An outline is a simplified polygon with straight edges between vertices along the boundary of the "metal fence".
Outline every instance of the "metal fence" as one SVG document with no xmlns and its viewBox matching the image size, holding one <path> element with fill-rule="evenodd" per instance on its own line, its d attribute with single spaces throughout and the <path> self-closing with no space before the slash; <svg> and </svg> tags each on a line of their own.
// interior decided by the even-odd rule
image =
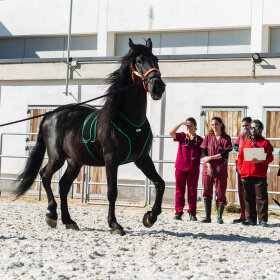
<svg viewBox="0 0 280 280">
<path fill-rule="evenodd" d="M 104 202 L 106 199 L 106 197 L 94 194 L 90 194 L 90 185 L 107 185 L 106 183 L 94 182 L 90 182 L 90 177 L 89 166 L 84 166 L 82 170 L 82 177 L 81 181 L 74 181 L 72 188 L 71 198 L 80 198 L 81 202 L 85 202 L 89 204 L 98 205 L 108 205 L 108 202 Z M 154 190 L 154 186 L 151 181 L 145 178 L 145 184 L 117 184 L 121 187 L 123 186 L 132 188 L 139 187 L 144 189 L 144 196 L 141 200 L 141 203 L 116 203 L 117 206 L 134 207 L 144 207 L 148 206 L 152 207 L 151 194 Z M 2 160 L 4 158 L 26 158 L 27 160 L 28 156 L 2 154 L 4 136 L 24 136 L 37 135 L 37 133 L 2 133 L 0 139 L 0 174 L 1 174 Z M 38 196 L 38 199 L 41 200 L 41 196 L 46 194 L 42 189 L 42 181 L 40 177 L 34 182 L 39 182 L 39 191 L 31 190 L 27 192 L 27 194 L 34 195 Z M 54 193 L 55 197 L 59 195 L 59 189 L 58 184 L 60 180 L 63 171 L 61 168 L 58 172 L 58 179 L 50 181 L 57 184 L 56 190 Z M 157 163 L 161 165 L 166 164 L 175 164 L 175 160 L 152 160 L 155 164 Z M 169 135 L 154 135 L 154 139 L 166 139 L 171 138 Z M 4 177 L 1 175 L 0 180 L 11 181 L 16 181 L 16 179 L 11 177 Z M 29 138 L 25 138 L 26 146 L 34 146 L 36 142 L 29 142 Z M 171 185 L 166 185 L 166 189 L 175 189 L 175 183 Z M 162 205 L 163 208 L 172 209 L 175 207 L 173 206 Z M 238 192 L 238 189 L 227 189 L 227 192 Z M 81 184 L 81 192 L 77 192 L 77 184 Z M 269 165 L 269 168 L 279 168 L 279 165 Z M 268 194 L 280 194 L 280 192 L 275 192 L 269 191 Z M 280 138 L 266 138 L 269 140 L 280 140 Z M 202 192 L 203 188 L 202 186 L 198 187 L 198 191 Z M 229 163 L 230 166 L 235 166 L 235 163 Z M 270 205 L 270 209 L 274 209 L 274 206 Z M 151 158 L 153 154 L 153 148 L 151 151 Z M 273 153 L 277 154 L 278 149 Z M 215 196 L 215 187 L 214 189 L 214 198 Z M 233 140 L 237 137 L 232 137 Z M 201 161 L 201 165 L 204 163 Z"/>
</svg>

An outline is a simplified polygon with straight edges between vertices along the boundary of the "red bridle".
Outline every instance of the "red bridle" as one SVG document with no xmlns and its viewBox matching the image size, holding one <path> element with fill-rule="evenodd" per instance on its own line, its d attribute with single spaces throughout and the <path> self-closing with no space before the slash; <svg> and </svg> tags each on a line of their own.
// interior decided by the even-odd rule
<svg viewBox="0 0 280 280">
<path fill-rule="evenodd" d="M 160 73 L 158 74 L 161 74 L 159 69 L 155 68 L 153 68 L 149 69 L 146 73 L 142 75 L 134 69 L 132 62 L 131 61 L 131 66 L 132 78 L 133 82 L 135 82 L 134 78 L 134 74 L 135 75 L 141 78 L 143 83 L 143 86 L 146 92 L 148 92 L 148 90 L 147 90 L 145 82 L 147 82 L 148 83 L 152 77 L 148 77 L 147 79 L 147 75 L 153 71 L 156 71 Z"/>
</svg>

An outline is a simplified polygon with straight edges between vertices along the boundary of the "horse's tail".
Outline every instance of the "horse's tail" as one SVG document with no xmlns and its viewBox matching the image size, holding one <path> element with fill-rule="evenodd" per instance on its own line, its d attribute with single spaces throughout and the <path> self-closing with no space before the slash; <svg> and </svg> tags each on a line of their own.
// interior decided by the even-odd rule
<svg viewBox="0 0 280 280">
<path fill-rule="evenodd" d="M 16 199 L 23 195 L 32 185 L 35 180 L 37 175 L 39 172 L 41 165 L 43 161 L 46 149 L 46 145 L 43 138 L 43 134 L 42 132 L 43 128 L 43 124 L 45 119 L 43 119 L 40 124 L 39 132 L 37 137 L 37 141 L 28 159 L 25 167 L 23 171 L 18 177 L 16 181 L 16 182 L 20 182 L 16 189 L 14 192 L 15 196 L 16 194 Z"/>
</svg>

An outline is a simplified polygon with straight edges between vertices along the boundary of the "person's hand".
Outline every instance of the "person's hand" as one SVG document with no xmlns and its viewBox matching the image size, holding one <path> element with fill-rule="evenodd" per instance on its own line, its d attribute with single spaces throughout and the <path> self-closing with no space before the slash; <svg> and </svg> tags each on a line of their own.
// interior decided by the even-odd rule
<svg viewBox="0 0 280 280">
<path fill-rule="evenodd" d="M 180 125 L 185 125 L 186 127 L 187 123 L 188 122 L 184 121 L 180 123 L 182 124 Z"/>
<path fill-rule="evenodd" d="M 207 171 L 207 175 L 211 177 L 213 177 L 213 169 L 211 165 L 209 165 Z"/>
<path fill-rule="evenodd" d="M 256 163 L 260 163 L 264 161 L 262 160 L 257 160 L 255 157 L 254 159 L 253 157 L 252 162 Z"/>
<path fill-rule="evenodd" d="M 207 157 L 203 157 L 203 162 L 205 163 L 209 163 L 211 160 L 210 156 L 205 156 Z"/>
</svg>

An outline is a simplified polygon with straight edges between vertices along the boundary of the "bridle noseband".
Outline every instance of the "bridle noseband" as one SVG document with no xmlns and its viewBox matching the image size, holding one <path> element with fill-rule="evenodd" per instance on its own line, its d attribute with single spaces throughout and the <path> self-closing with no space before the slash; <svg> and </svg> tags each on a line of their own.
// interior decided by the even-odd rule
<svg viewBox="0 0 280 280">
<path fill-rule="evenodd" d="M 157 71 L 159 74 L 160 75 L 161 75 L 160 70 L 156 68 L 152 68 L 150 69 L 144 74 L 143 75 L 139 73 L 139 72 L 134 69 L 133 64 L 131 61 L 131 69 L 132 79 L 134 83 L 135 81 L 134 77 L 135 75 L 141 78 L 143 83 L 143 86 L 146 92 L 148 92 L 147 88 L 146 87 L 146 83 L 148 84 L 151 79 L 155 77 L 156 76 L 147 77 L 147 75 L 153 71 Z"/>
</svg>

